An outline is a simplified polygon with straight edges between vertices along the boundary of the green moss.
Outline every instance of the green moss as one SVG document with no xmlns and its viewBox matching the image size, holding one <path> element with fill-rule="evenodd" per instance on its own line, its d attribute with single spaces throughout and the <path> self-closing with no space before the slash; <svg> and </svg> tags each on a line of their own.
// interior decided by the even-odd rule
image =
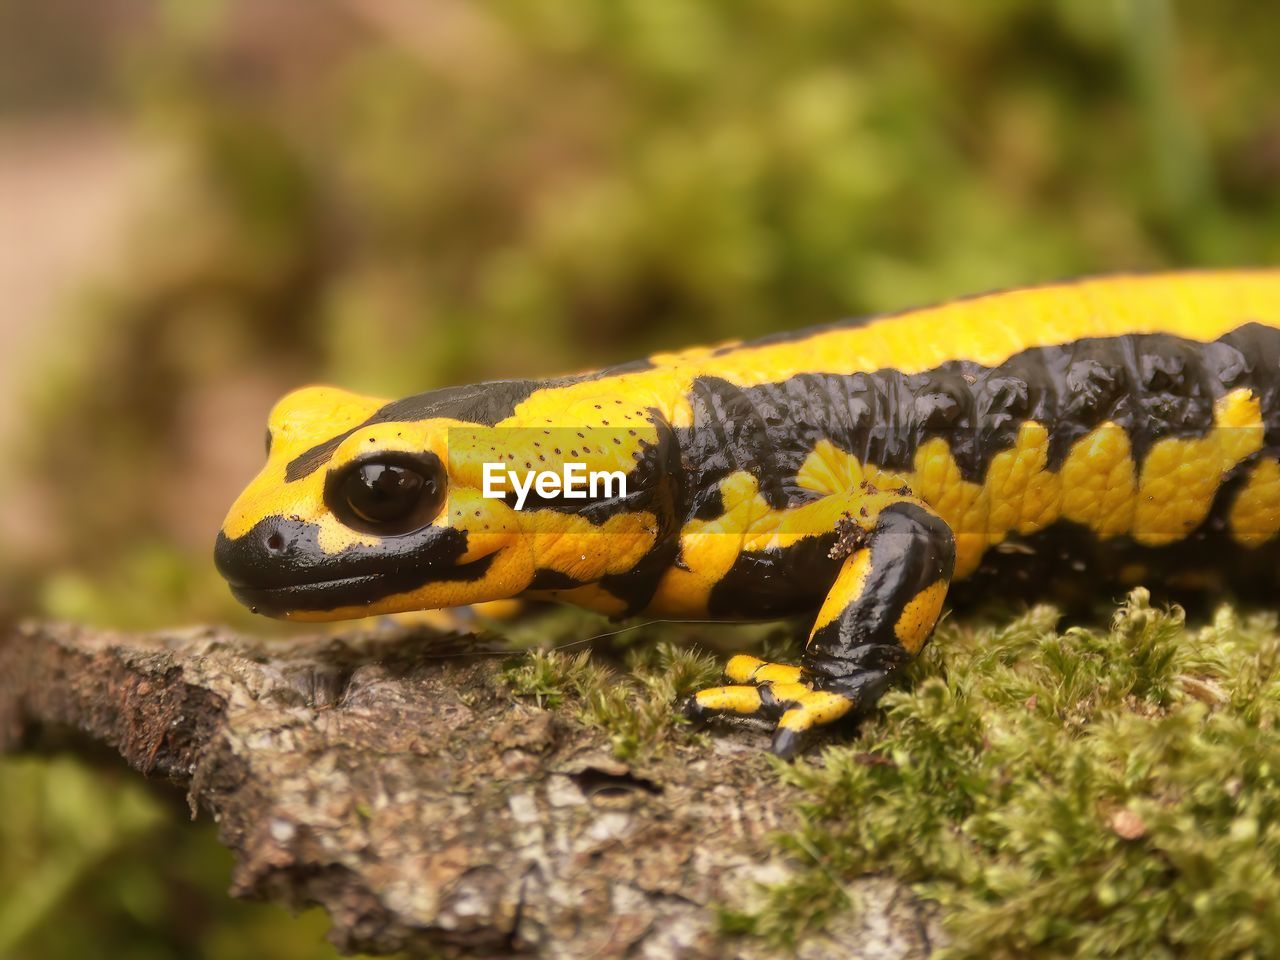
<svg viewBox="0 0 1280 960">
<path fill-rule="evenodd" d="M 943 956 L 1273 956 L 1280 952 L 1280 731 L 1280 644 L 1273 615 L 1245 620 L 1224 607 L 1204 629 L 1187 630 L 1180 610 L 1153 610 L 1146 590 L 1133 591 L 1106 631 L 1056 629 L 1056 612 L 1044 606 L 1000 629 L 946 625 L 916 669 L 914 688 L 885 696 L 883 713 L 868 721 L 857 741 L 827 749 L 817 761 L 777 766 L 781 777 L 808 792 L 799 827 L 781 842 L 809 867 L 792 883 L 771 889 L 757 913 L 725 915 L 725 930 L 759 934 L 786 944 L 846 903 L 840 883 L 869 871 L 888 871 L 940 906 L 952 943 Z"/>
<path fill-rule="evenodd" d="M 534 698 L 539 706 L 557 707 L 572 698 L 583 721 L 608 733 L 613 752 L 619 759 L 630 760 L 658 750 L 669 732 L 684 722 L 677 709 L 678 702 L 697 688 L 709 684 L 720 674 L 717 659 L 664 641 L 650 648 L 636 647 L 627 652 L 627 673 L 616 672 L 593 661 L 589 652 L 572 655 L 551 651 L 535 650 L 509 665 L 502 678 L 511 692 L 519 696 Z"/>
<path fill-rule="evenodd" d="M 521 697 L 532 697 L 539 707 L 558 707 L 570 696 L 586 697 L 594 695 L 603 689 L 608 670 L 591 662 L 590 651 L 585 651 L 574 655 L 540 649 L 531 651 L 525 656 L 508 664 L 502 675 L 502 680 L 512 693 Z"/>
</svg>

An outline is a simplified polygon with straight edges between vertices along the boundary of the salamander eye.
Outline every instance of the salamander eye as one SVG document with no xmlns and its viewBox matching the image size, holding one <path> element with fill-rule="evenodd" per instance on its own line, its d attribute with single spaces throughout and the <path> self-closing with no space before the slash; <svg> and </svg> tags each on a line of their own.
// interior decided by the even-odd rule
<svg viewBox="0 0 1280 960">
<path fill-rule="evenodd" d="M 443 470 L 435 456 L 418 457 L 400 456 L 361 461 L 352 465 L 332 478 L 328 486 L 327 498 L 335 514 L 347 525 L 381 534 L 403 533 L 418 529 L 431 521 L 440 510 L 444 494 Z"/>
</svg>

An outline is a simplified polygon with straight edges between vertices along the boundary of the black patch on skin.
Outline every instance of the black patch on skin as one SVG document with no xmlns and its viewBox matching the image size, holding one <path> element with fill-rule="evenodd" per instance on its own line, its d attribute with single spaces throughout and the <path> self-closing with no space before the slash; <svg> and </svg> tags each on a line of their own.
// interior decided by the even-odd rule
<svg viewBox="0 0 1280 960">
<path fill-rule="evenodd" d="M 599 586 L 624 603 L 626 609 L 614 619 L 632 616 L 642 611 L 649 605 L 663 576 L 677 561 L 680 546 L 674 537 L 667 537 L 658 541 L 637 563 L 633 569 L 622 574 L 607 575 L 599 581 Z"/>
<path fill-rule="evenodd" d="M 348 437 L 364 426 L 370 425 L 374 421 L 371 419 L 309 449 L 292 460 L 286 465 L 285 478 L 286 483 L 295 482 L 309 475 L 329 461 L 337 447 Z"/>
<path fill-rule="evenodd" d="M 694 429 L 685 432 L 682 458 L 691 489 L 710 489 L 733 472 L 744 469 L 759 480 L 761 494 L 771 506 L 780 506 L 787 502 L 781 483 L 784 475 L 778 468 L 771 431 L 786 425 L 784 418 L 791 410 L 779 404 L 771 404 L 719 378 L 701 377 L 694 381 L 689 397 L 693 413 Z"/>
<path fill-rule="evenodd" d="M 428 527 L 414 535 L 386 538 L 374 546 L 356 545 L 336 555 L 325 554 L 318 544 L 319 528 L 316 524 L 270 516 L 258 522 L 247 534 L 233 540 L 220 533 L 215 546 L 215 564 L 241 602 L 269 615 L 308 610 L 325 610 L 370 604 L 384 598 L 438 582 L 471 582 L 483 578 L 493 558 L 493 554 L 469 563 L 459 562 L 467 549 L 467 532 L 450 528 Z"/>
<path fill-rule="evenodd" d="M 757 687 L 763 714 L 770 717 L 779 717 L 788 709 L 797 705 L 799 701 L 792 699 L 781 700 L 775 692 L 772 683 L 763 683 Z"/>
<path fill-rule="evenodd" d="M 1128 367 L 1123 361 L 1116 344 L 1103 340 L 1087 340 L 1064 346 L 1059 354 L 1044 358 L 1053 363 L 1038 382 L 1040 390 L 1049 397 L 1039 410 L 1038 422 L 1055 425 L 1049 436 L 1048 463 L 1053 470 L 1060 467 L 1076 441 L 1115 415 L 1123 416 L 1131 398 L 1132 385 Z M 1047 417 L 1051 412 L 1057 416 L 1052 422 Z"/>
<path fill-rule="evenodd" d="M 725 576 L 712 587 L 708 600 L 708 615 L 730 619 L 775 619 L 816 611 L 835 579 L 842 562 L 829 557 L 838 535 L 834 531 L 817 536 L 805 538 L 785 547 L 740 553 Z"/>
<path fill-rule="evenodd" d="M 567 590 L 582 586 L 583 582 L 563 572 L 544 568 L 539 568 L 535 573 L 527 589 L 532 590 Z"/>
<path fill-rule="evenodd" d="M 725 511 L 724 498 L 717 481 L 717 486 L 699 490 L 690 498 L 690 505 L 688 513 L 689 520 L 710 521 L 722 516 Z"/>
<path fill-rule="evenodd" d="M 512 415 L 516 406 L 546 384 L 534 380 L 508 380 L 439 389 L 391 402 L 379 410 L 375 417 L 378 422 L 391 421 L 417 421 L 439 418 L 447 418 L 491 426 Z"/>
</svg>

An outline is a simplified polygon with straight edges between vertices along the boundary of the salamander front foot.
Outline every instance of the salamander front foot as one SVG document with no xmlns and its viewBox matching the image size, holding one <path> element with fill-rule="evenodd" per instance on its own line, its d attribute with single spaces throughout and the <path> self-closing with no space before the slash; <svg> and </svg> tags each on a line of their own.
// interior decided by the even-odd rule
<svg viewBox="0 0 1280 960">
<path fill-rule="evenodd" d="M 725 676 L 732 684 L 704 689 L 691 696 L 684 706 L 685 715 L 694 721 L 705 722 L 717 717 L 729 716 L 760 720 L 774 725 L 772 752 L 788 760 L 798 754 L 813 729 L 834 722 L 849 713 L 854 706 L 853 700 L 837 693 L 813 689 L 812 681 L 800 667 L 773 663 L 746 655 L 736 655 L 726 665 Z"/>
</svg>

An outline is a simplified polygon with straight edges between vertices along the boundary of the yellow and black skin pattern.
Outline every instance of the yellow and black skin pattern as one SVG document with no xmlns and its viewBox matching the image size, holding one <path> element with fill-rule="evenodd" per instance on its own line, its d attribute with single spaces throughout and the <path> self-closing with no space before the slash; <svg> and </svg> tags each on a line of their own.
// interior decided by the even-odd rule
<svg viewBox="0 0 1280 960">
<path fill-rule="evenodd" d="M 438 390 L 394 402 L 316 386 L 288 394 L 270 414 L 267 464 L 232 506 L 217 541 L 216 563 L 241 601 L 268 615 L 301 620 L 340 619 L 525 596 L 564 600 L 613 615 L 751 620 L 809 615 L 814 623 L 800 664 L 786 666 L 737 655 L 726 664 L 727 684 L 698 692 L 686 707 L 691 716 L 751 715 L 775 725 L 773 750 L 790 756 L 813 728 L 868 710 L 927 641 L 950 594 L 1053 595 L 1137 582 L 1275 595 L 1280 525 L 1280 269 L 1107 277 L 985 295 L 924 309 L 739 343 L 676 352 L 586 374 L 543 381 L 506 381 Z M 567 461 L 626 474 L 627 485 L 590 498 L 483 496 L 484 463 L 497 461 L 514 470 L 559 470 Z"/>
</svg>

